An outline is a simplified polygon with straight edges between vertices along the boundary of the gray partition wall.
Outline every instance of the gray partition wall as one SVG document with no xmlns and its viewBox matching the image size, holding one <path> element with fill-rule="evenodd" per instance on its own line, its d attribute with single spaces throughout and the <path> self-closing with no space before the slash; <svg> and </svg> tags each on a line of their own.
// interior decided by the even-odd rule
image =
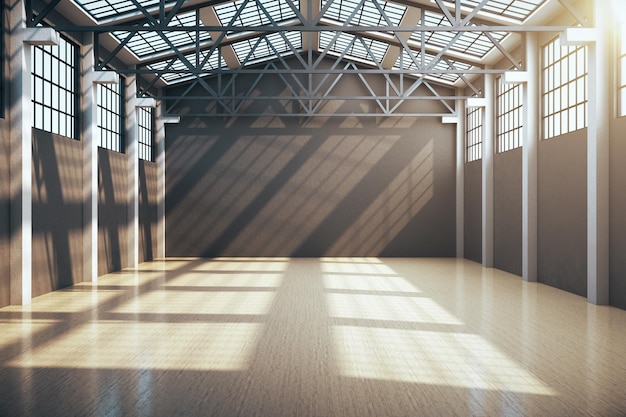
<svg viewBox="0 0 626 417">
<path fill-rule="evenodd" d="M 128 266 L 128 206 L 128 156 L 124 154 L 99 148 L 98 153 L 99 187 L 98 206 L 98 275 L 102 275 L 112 271 L 116 271 Z"/>
<path fill-rule="evenodd" d="M 482 261 L 482 160 L 465 163 L 464 168 L 464 252 L 465 258 L 481 263 Z"/>
<path fill-rule="evenodd" d="M 152 260 L 156 257 L 158 216 L 158 171 L 156 163 L 139 159 L 139 232 L 138 238 L 139 248 L 139 262 L 143 262 Z"/>
<path fill-rule="evenodd" d="M 10 188 L 9 157 L 10 153 L 9 144 L 9 127 L 6 119 L 0 119 L 0 307 L 9 305 L 10 301 L 10 202 Z"/>
<path fill-rule="evenodd" d="M 33 128 L 32 207 L 33 211 L 32 270 L 32 291 L 33 297 L 83 281 L 82 261 L 83 257 L 82 239 L 83 189 L 82 166 L 83 151 L 81 142 L 38 130 Z"/>
<path fill-rule="evenodd" d="M 522 276 L 522 152 L 520 147 L 506 152 L 498 153 L 494 156 L 494 267 Z"/>
<path fill-rule="evenodd" d="M 264 120 L 243 117 L 223 120 L 183 118 L 181 124 L 168 126 L 166 144 L 166 256 L 455 256 L 455 209 L 454 126 L 442 126 L 438 119 L 389 120 L 333 118 L 303 122 L 293 118 Z"/>
<path fill-rule="evenodd" d="M 583 296 L 587 296 L 587 207 L 586 128 L 572 133 L 551 139 L 540 141 L 538 152 L 538 281 Z"/>
<path fill-rule="evenodd" d="M 626 310 L 626 134 L 626 118 L 622 117 L 615 120 L 611 128 L 610 157 L 610 246 L 610 304 Z"/>
</svg>

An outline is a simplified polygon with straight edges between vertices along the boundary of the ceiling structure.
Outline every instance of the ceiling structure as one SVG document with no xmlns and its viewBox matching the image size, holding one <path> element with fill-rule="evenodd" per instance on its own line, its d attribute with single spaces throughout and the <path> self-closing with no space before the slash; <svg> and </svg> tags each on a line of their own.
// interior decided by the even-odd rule
<svg viewBox="0 0 626 417">
<path fill-rule="evenodd" d="M 54 0 L 47 2 L 27 1 L 28 24 L 32 27 L 45 21 L 60 31 L 93 32 L 99 70 L 114 67 L 120 74 L 137 75 L 140 94 L 162 99 L 179 100 L 192 91 L 219 104 L 219 114 L 235 114 L 245 101 L 276 99 L 268 96 L 254 96 L 249 85 L 243 90 L 237 87 L 236 79 L 239 74 L 255 75 L 257 86 L 267 74 L 282 77 L 293 99 L 298 101 L 305 114 L 314 115 L 319 111 L 320 103 L 329 100 L 372 100 L 378 104 L 378 113 L 385 115 L 396 114 L 406 100 L 424 99 L 413 94 L 419 87 L 426 87 L 453 115 L 455 98 L 439 96 L 438 85 L 480 96 L 480 80 L 483 74 L 504 72 L 491 66 L 504 59 L 511 70 L 524 70 L 524 63 L 509 51 L 522 42 L 525 32 L 560 32 L 566 27 L 545 26 L 546 18 L 564 12 L 570 15 L 573 25 L 586 25 L 585 17 L 579 15 L 569 0 L 189 0 Z M 370 94 L 366 96 L 333 96 L 333 88 L 347 74 L 358 76 Z M 385 94 L 380 94 L 367 79 L 372 76 L 384 77 L 386 85 Z M 207 79 L 229 76 L 220 88 L 211 87 Z M 60 24 L 50 17 L 61 10 L 71 23 Z M 189 85 L 182 95 L 168 95 L 171 86 Z"/>
</svg>

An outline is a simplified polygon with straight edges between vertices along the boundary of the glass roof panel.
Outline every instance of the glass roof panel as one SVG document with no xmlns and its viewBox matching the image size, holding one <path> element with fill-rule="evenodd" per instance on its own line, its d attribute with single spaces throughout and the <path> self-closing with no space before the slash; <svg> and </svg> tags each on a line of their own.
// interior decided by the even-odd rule
<svg viewBox="0 0 626 417">
<path fill-rule="evenodd" d="M 161 35 L 155 31 L 136 32 L 126 45 L 131 51 L 140 58 L 152 54 L 171 50 L 171 48 Z M 196 32 L 173 31 L 171 32 L 163 32 L 169 41 L 175 46 L 181 48 L 188 46 L 195 45 L 196 39 Z M 168 26 L 175 26 L 180 27 L 196 25 L 196 11 L 191 11 L 174 17 Z M 208 42 L 211 38 L 208 32 L 198 32 L 198 39 L 201 44 Z M 128 36 L 129 32 L 125 31 L 117 31 L 112 34 L 121 42 Z M 198 21 L 198 25 L 202 25 L 202 21 Z"/>
<path fill-rule="evenodd" d="M 373 2 L 369 1 L 365 1 L 354 16 L 348 21 L 353 12 L 359 6 L 360 0 L 334 0 L 323 17 L 340 22 L 346 22 L 350 25 L 357 26 L 388 26 L 387 18 L 392 25 L 398 26 L 407 8 L 404 6 L 379 0 L 378 2 L 384 12 L 387 19 L 383 16 Z M 322 0 L 322 8 L 331 0 Z"/>
<path fill-rule="evenodd" d="M 141 13 L 131 0 L 73 0 L 96 20 L 100 20 L 110 17 L 118 17 L 122 15 L 140 15 Z M 140 5 L 146 8 L 157 6 L 160 4 L 160 0 L 137 0 Z M 162 0 L 167 8 L 167 6 L 175 4 L 177 0 Z"/>
<path fill-rule="evenodd" d="M 147 69 L 154 70 L 164 70 L 167 66 L 168 70 L 181 71 L 189 70 L 186 64 L 179 58 L 175 58 L 175 61 L 168 67 L 171 59 L 154 63 L 146 66 Z M 202 68 L 203 70 L 208 71 L 206 75 L 210 75 L 209 72 L 219 68 L 225 68 L 227 65 L 216 49 L 211 55 L 206 63 Z M 188 73 L 178 73 L 166 73 L 162 75 L 162 79 L 169 83 L 176 81 L 184 81 L 193 77 Z M 208 55 L 208 51 L 200 51 L 197 56 L 195 52 L 183 56 L 194 66 L 198 67 Z"/>
<path fill-rule="evenodd" d="M 328 46 L 330 52 L 340 56 L 347 49 L 345 56 L 376 63 L 381 63 L 389 47 L 388 43 L 367 38 L 359 37 L 349 33 L 341 32 L 334 43 L 333 40 L 337 32 L 328 31 L 320 32 L 319 46 L 321 50 L 325 50 Z"/>
<path fill-rule="evenodd" d="M 296 15 L 287 2 L 279 0 L 273 0 L 258 2 L 254 0 L 250 0 L 234 21 L 233 18 L 237 15 L 237 11 L 243 6 L 245 0 L 238 0 L 214 6 L 214 10 L 222 26 L 227 26 L 233 21 L 231 26 L 258 26 L 271 24 L 271 20 L 277 22 L 281 22 L 296 18 Z M 299 9 L 299 1 L 296 2 Z"/>
<path fill-rule="evenodd" d="M 482 57 L 490 51 L 494 46 L 493 42 L 485 35 L 479 31 L 477 26 L 477 32 L 463 32 L 450 46 L 449 50 L 478 57 Z M 446 48 L 459 32 L 425 32 L 425 40 L 426 44 L 441 48 Z M 426 11 L 423 16 L 423 20 L 422 24 L 426 26 L 439 26 L 450 27 L 451 25 L 447 18 L 442 14 L 437 13 L 430 11 Z M 508 34 L 505 32 L 492 32 L 491 34 L 496 41 L 500 42 Z M 421 32 L 415 32 L 411 34 L 410 40 L 417 42 L 421 42 Z"/>
<path fill-rule="evenodd" d="M 300 33 L 295 31 L 288 32 L 278 32 L 270 33 L 266 36 L 262 38 L 254 38 L 248 39 L 234 43 L 232 46 L 240 62 L 248 64 L 274 58 L 278 55 L 293 54 L 293 49 L 301 50 L 302 46 L 302 37 Z"/>
<path fill-rule="evenodd" d="M 472 66 L 466 63 L 448 59 L 447 60 L 441 59 L 434 64 L 433 63 L 435 56 L 427 53 L 422 56 L 422 52 L 415 51 L 415 60 L 421 64 L 423 58 L 423 68 L 445 71 L 453 69 L 458 70 L 467 70 L 472 69 Z M 394 68 L 408 70 L 417 70 L 418 68 L 414 61 L 404 49 L 402 53 L 394 65 Z M 453 83 L 459 79 L 459 74 L 455 74 L 442 72 L 443 73 L 429 74 L 426 76 Z"/>
<path fill-rule="evenodd" d="M 489 0 L 481 9 L 482 12 L 486 12 L 503 17 L 521 22 L 525 20 L 539 8 L 547 0 Z M 482 1 L 478 0 L 462 0 L 461 5 L 468 8 L 473 9 Z M 444 2 L 453 7 L 454 7 L 454 2 L 449 0 L 444 0 Z"/>
</svg>

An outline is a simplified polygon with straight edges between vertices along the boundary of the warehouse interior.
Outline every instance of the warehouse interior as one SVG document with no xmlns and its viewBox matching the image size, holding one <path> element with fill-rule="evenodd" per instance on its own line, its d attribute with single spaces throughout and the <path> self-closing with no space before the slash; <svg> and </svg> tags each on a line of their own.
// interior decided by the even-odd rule
<svg viewBox="0 0 626 417">
<path fill-rule="evenodd" d="M 626 147 L 626 12 L 618 0 L 3 0 L 0 76 L 0 308 L 0 415 L 621 415 L 625 412 L 626 342 Z"/>
</svg>

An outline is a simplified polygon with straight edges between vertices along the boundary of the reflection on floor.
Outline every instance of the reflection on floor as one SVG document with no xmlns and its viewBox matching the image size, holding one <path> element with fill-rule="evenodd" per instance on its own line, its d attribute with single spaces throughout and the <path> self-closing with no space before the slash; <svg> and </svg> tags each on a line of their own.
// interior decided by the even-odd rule
<svg viewBox="0 0 626 417">
<path fill-rule="evenodd" d="M 142 264 L 139 268 L 101 277 L 97 284 L 85 283 L 34 299 L 32 306 L 0 308 L 0 416 L 359 416 L 573 416 L 580 415 L 617 416 L 626 414 L 626 311 L 590 305 L 584 299 L 540 284 L 524 283 L 520 278 L 464 260 L 444 259 L 323 258 L 319 259 L 263 258 L 220 258 L 216 259 L 169 259 Z"/>
</svg>

